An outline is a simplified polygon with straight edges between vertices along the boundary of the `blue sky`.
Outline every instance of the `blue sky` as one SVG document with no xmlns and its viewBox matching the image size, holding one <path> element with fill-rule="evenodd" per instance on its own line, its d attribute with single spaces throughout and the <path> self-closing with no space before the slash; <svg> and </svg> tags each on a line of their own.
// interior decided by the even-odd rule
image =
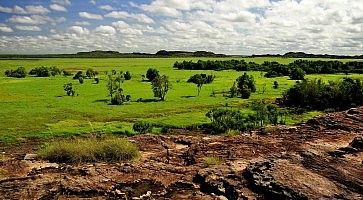
<svg viewBox="0 0 363 200">
<path fill-rule="evenodd" d="M 123 52 L 155 52 L 161 49 L 174 50 L 204 50 L 230 54 L 245 54 L 284 53 L 290 51 L 303 51 L 311 53 L 347 54 L 351 55 L 363 54 L 363 0 L 214 0 L 137 0 L 133 1 L 123 0 L 0 0 L 0 53 L 17 53 L 21 54 L 36 53 L 72 53 L 80 51 L 103 50 L 113 50 Z"/>
</svg>

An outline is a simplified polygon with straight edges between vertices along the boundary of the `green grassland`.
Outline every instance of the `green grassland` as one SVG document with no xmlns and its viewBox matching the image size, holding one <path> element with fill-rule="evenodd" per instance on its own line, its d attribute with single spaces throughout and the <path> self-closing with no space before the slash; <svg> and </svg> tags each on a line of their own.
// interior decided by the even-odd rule
<svg viewBox="0 0 363 200">
<path fill-rule="evenodd" d="M 200 71 L 178 70 L 172 68 L 175 61 L 192 60 L 196 61 L 201 58 L 121 58 L 119 59 L 34 59 L 12 60 L 0 60 L 0 141 L 11 142 L 27 138 L 48 138 L 83 134 L 92 132 L 113 133 L 128 131 L 132 133 L 132 123 L 139 120 L 144 120 L 159 125 L 168 125 L 178 127 L 182 127 L 209 122 L 205 115 L 210 108 L 226 106 L 240 109 L 247 113 L 252 111 L 247 107 L 250 102 L 260 99 L 265 99 L 273 101 L 296 82 L 286 77 L 268 79 L 262 76 L 261 72 L 248 72 L 256 79 L 257 92 L 253 94 L 249 100 L 244 100 L 237 98 L 232 99 L 224 97 L 223 93 L 227 92 L 241 72 L 231 71 Z M 4 71 L 8 69 L 14 69 L 20 66 L 24 67 L 29 71 L 32 67 L 43 66 L 53 66 L 74 71 L 92 68 L 100 72 L 100 84 L 94 84 L 94 80 L 86 79 L 82 85 L 71 77 L 60 76 L 45 78 L 28 77 L 24 79 L 8 78 L 4 76 Z M 109 97 L 106 89 L 107 77 L 104 72 L 113 70 L 121 71 L 130 71 L 133 79 L 123 84 L 124 92 L 132 96 L 132 101 L 120 106 L 114 106 L 108 105 Z M 150 83 L 141 81 L 149 66 L 158 69 L 161 75 L 165 74 L 169 76 L 173 87 L 167 95 L 165 102 L 152 102 L 153 96 Z M 187 82 L 188 78 L 197 73 L 204 73 L 216 75 L 215 81 L 211 84 L 203 86 L 200 96 L 196 96 L 197 92 L 196 86 Z M 363 75 L 354 74 L 350 75 L 337 74 L 335 75 L 308 75 L 307 78 L 321 78 L 325 81 L 341 79 L 346 76 L 363 79 Z M 276 61 L 286 64 L 296 59 L 270 58 L 245 58 L 246 62 L 253 61 L 259 63 L 266 61 Z M 62 86 L 69 82 L 73 83 L 78 96 L 72 97 L 66 96 Z M 312 112 L 299 116 L 289 116 L 288 122 L 293 123 L 307 119 L 320 113 Z M 227 60 L 232 58 L 202 58 L 202 60 Z M 280 89 L 273 89 L 273 81 L 279 81 Z M 149 102 L 136 102 L 140 98 Z M 261 92 L 265 86 L 265 93 Z M 214 92 L 215 96 L 210 95 Z"/>
</svg>

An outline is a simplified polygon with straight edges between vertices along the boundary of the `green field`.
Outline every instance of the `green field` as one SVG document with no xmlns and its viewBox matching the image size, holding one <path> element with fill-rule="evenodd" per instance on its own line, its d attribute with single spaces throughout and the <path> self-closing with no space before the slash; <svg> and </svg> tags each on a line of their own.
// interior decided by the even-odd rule
<svg viewBox="0 0 363 200">
<path fill-rule="evenodd" d="M 132 123 L 139 120 L 144 120 L 159 125 L 169 125 L 182 127 L 209 122 L 204 114 L 211 108 L 225 106 L 238 108 L 249 113 L 248 103 L 258 99 L 268 99 L 272 101 L 295 83 L 286 77 L 268 79 L 261 76 L 261 72 L 248 72 L 256 79 L 257 92 L 253 94 L 249 100 L 244 100 L 237 98 L 231 99 L 223 96 L 223 92 L 227 92 L 241 72 L 231 71 L 202 71 L 176 70 L 172 68 L 175 61 L 192 60 L 196 61 L 201 58 L 121 58 L 119 59 L 39 59 L 17 60 L 0 60 L 0 141 L 12 142 L 26 138 L 50 138 L 58 136 L 65 136 L 83 134 L 93 132 L 115 133 L 127 130 L 132 131 Z M 43 66 L 53 66 L 74 71 L 92 68 L 100 72 L 101 84 L 93 84 L 94 80 L 86 79 L 83 85 L 69 77 L 60 76 L 47 78 L 28 77 L 24 79 L 8 78 L 4 76 L 4 71 L 8 69 L 14 69 L 20 66 L 24 67 L 29 71 L 32 67 Z M 107 77 L 104 72 L 113 70 L 121 71 L 130 71 L 133 79 L 123 84 L 124 92 L 132 96 L 132 101 L 120 106 L 114 106 L 108 105 L 108 93 L 106 89 Z M 165 102 L 152 102 L 153 97 L 150 83 L 141 81 L 149 66 L 158 69 L 161 75 L 168 75 L 173 86 L 167 95 Z M 196 96 L 197 92 L 196 86 L 187 82 L 188 78 L 197 73 L 213 74 L 217 77 L 214 82 L 203 87 L 200 96 Z M 246 62 L 253 61 L 259 63 L 266 61 L 276 61 L 286 64 L 296 59 L 270 58 L 246 58 Z M 73 83 L 79 96 L 72 97 L 66 96 L 62 86 L 69 82 Z M 308 75 L 307 78 L 321 78 L 326 81 L 340 79 L 347 75 Z M 289 123 L 305 120 L 318 114 L 317 111 L 300 116 L 289 116 Z M 276 90 L 271 87 L 276 79 L 279 83 L 280 87 Z M 347 76 L 363 79 L 363 75 L 354 74 Z M 202 58 L 205 60 L 230 59 L 232 58 Z M 140 98 L 151 102 L 135 102 Z M 216 95 L 211 97 L 213 90 Z M 261 92 L 265 86 L 265 93 Z"/>
</svg>

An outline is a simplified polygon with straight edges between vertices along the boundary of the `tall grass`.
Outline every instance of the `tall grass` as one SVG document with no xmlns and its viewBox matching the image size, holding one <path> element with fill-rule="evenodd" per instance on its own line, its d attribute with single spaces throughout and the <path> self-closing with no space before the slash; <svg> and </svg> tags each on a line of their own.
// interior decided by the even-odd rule
<svg viewBox="0 0 363 200">
<path fill-rule="evenodd" d="M 134 159 L 138 157 L 139 153 L 137 145 L 133 143 L 126 139 L 120 138 L 113 137 L 109 138 L 101 139 L 93 138 L 55 141 L 47 144 L 37 152 L 39 157 L 43 159 L 49 160 L 50 162 L 65 163 L 73 163 L 96 162 L 110 162 L 129 161 Z"/>
</svg>

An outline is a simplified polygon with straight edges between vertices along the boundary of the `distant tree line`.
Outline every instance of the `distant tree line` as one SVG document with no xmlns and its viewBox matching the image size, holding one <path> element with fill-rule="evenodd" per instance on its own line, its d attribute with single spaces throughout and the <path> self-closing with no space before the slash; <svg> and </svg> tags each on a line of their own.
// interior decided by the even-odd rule
<svg viewBox="0 0 363 200">
<path fill-rule="evenodd" d="M 287 65 L 276 62 L 270 62 L 266 61 L 262 64 L 258 64 L 254 62 L 248 62 L 248 63 L 244 60 L 230 60 L 218 61 L 220 60 L 212 61 L 210 60 L 206 61 L 198 60 L 197 62 L 189 61 L 175 62 L 173 67 L 182 70 L 213 70 L 218 71 L 225 70 L 248 71 L 263 71 L 267 72 L 266 77 L 289 76 L 291 71 L 296 68 L 300 68 L 307 74 L 322 74 L 345 73 L 363 73 L 363 62 L 357 61 L 346 62 L 336 61 L 321 61 L 301 60 L 297 60 Z"/>
<path fill-rule="evenodd" d="M 302 52 L 289 52 L 282 55 L 280 54 L 264 54 L 248 56 L 252 58 L 255 57 L 275 57 L 292 58 L 318 58 L 337 59 L 363 59 L 363 55 L 347 56 L 349 55 L 339 55 L 321 54 L 310 54 Z"/>
</svg>

